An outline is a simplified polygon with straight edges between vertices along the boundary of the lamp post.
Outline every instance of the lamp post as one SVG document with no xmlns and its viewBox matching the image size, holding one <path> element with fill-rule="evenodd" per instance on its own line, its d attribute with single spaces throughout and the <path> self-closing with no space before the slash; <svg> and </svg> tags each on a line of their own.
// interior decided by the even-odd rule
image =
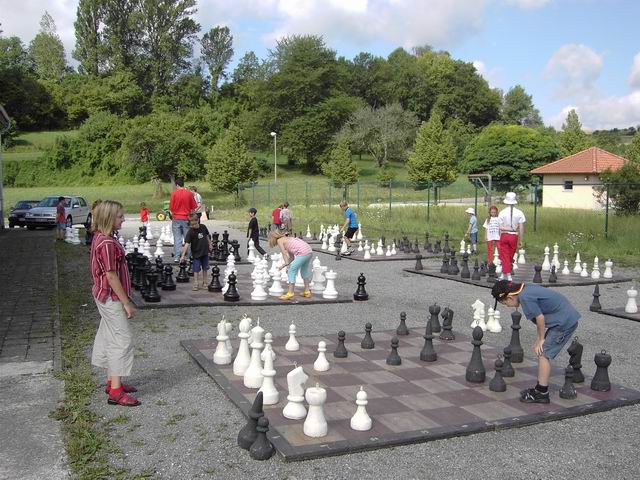
<svg viewBox="0 0 640 480">
<path fill-rule="evenodd" d="M 3 188 L 2 153 L 2 132 L 9 129 L 10 125 L 10 119 L 7 113 L 2 105 L 0 105 L 0 230 L 4 230 L 4 203 Z"/>
<path fill-rule="evenodd" d="M 277 134 L 276 132 L 272 132 L 269 134 L 273 137 L 274 141 L 274 184 L 277 184 Z"/>
</svg>

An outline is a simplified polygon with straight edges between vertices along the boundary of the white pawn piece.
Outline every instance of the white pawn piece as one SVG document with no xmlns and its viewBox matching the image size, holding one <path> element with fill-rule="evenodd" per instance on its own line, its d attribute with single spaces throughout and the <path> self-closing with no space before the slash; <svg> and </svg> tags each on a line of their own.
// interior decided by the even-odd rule
<svg viewBox="0 0 640 480">
<path fill-rule="evenodd" d="M 526 264 L 525 251 L 525 249 L 520 249 L 518 252 L 518 256 L 517 263 L 523 265 L 521 264 Z"/>
<path fill-rule="evenodd" d="M 126 243 L 125 249 L 127 254 L 132 253 L 133 253 L 133 242 L 129 240 Z"/>
<path fill-rule="evenodd" d="M 357 250 L 358 252 L 362 252 L 363 250 L 362 241 L 360 241 L 362 240 L 358 241 L 358 246 Z"/>
<path fill-rule="evenodd" d="M 154 239 L 154 237 L 151 224 L 149 224 L 149 225 L 147 228 L 147 239 L 150 240 Z"/>
<path fill-rule="evenodd" d="M 327 240 L 326 234 L 324 234 L 322 240 L 321 248 L 322 250 L 326 250 L 328 249 Z"/>
<path fill-rule="evenodd" d="M 395 242 L 393 242 L 391 252 L 392 255 L 396 255 L 397 253 L 396 246 Z"/>
<path fill-rule="evenodd" d="M 462 256 L 466 251 L 466 243 L 464 239 L 463 238 L 460 242 L 460 250 L 459 252 Z"/>
<path fill-rule="evenodd" d="M 248 243 L 248 252 L 247 261 L 252 262 L 252 264 L 255 260 L 255 244 L 253 240 L 254 239 L 250 239 Z"/>
<path fill-rule="evenodd" d="M 164 255 L 163 248 L 163 244 L 162 240 L 158 240 L 157 243 L 156 249 L 154 252 L 154 257 L 163 257 Z"/>
<path fill-rule="evenodd" d="M 370 255 L 375 256 L 377 251 L 376 242 L 372 242 L 370 251 Z"/>
<path fill-rule="evenodd" d="M 271 333 L 267 332 L 265 335 L 264 339 L 264 343 L 265 345 L 263 350 L 261 353 L 261 359 L 264 363 L 266 360 L 266 353 L 268 349 L 271 351 L 271 356 L 273 361 L 275 361 L 276 357 L 276 355 L 272 348 L 273 338 Z"/>
<path fill-rule="evenodd" d="M 73 227 L 72 232 L 73 233 L 72 244 L 77 245 L 81 244 L 81 241 L 79 237 L 79 227 Z"/>
<path fill-rule="evenodd" d="M 573 273 L 578 274 L 580 274 L 582 270 L 581 264 L 581 260 L 579 252 L 576 255 L 575 261 L 575 265 L 573 269 Z"/>
<path fill-rule="evenodd" d="M 288 395 L 287 398 L 288 402 L 282 412 L 284 417 L 290 419 L 299 420 L 305 418 L 307 414 L 307 411 L 304 405 L 305 384 L 309 377 L 306 374 L 301 366 L 295 368 L 287 374 Z"/>
<path fill-rule="evenodd" d="M 323 437 L 327 435 L 328 429 L 328 425 L 324 413 L 323 407 L 326 401 L 327 394 L 325 389 L 316 384 L 316 387 L 307 388 L 305 394 L 305 398 L 309 406 L 309 410 L 303 426 L 303 433 L 310 437 Z"/>
<path fill-rule="evenodd" d="M 376 255 L 382 256 L 384 255 L 383 244 L 381 238 L 377 244 Z"/>
<path fill-rule="evenodd" d="M 268 291 L 269 295 L 272 296 L 277 297 L 283 294 L 284 290 L 281 283 L 281 271 L 277 271 L 273 273 L 272 278 L 273 282 L 271 286 Z"/>
<path fill-rule="evenodd" d="M 490 312 L 488 316 L 489 320 L 486 325 L 489 332 L 495 333 L 499 333 L 502 331 L 502 327 L 500 323 L 500 313 L 498 310 L 492 311 L 491 306 L 489 310 Z"/>
<path fill-rule="evenodd" d="M 392 255 L 391 250 L 391 246 L 388 244 L 387 244 L 385 256 L 389 257 L 390 256 Z"/>
<path fill-rule="evenodd" d="M 227 343 L 227 350 L 232 357 L 233 357 L 234 350 L 232 344 L 230 336 L 233 326 L 230 322 L 225 320 L 223 315 L 223 321 L 225 321 L 225 323 L 227 338 L 226 345 Z"/>
<path fill-rule="evenodd" d="M 597 256 L 594 259 L 593 270 L 592 268 L 591 277 L 593 279 L 599 279 L 601 275 L 599 267 L 599 260 Z"/>
<path fill-rule="evenodd" d="M 492 331 L 491 328 L 494 328 L 495 318 L 495 311 L 492 306 L 488 308 L 487 319 L 486 328 L 488 331 Z"/>
<path fill-rule="evenodd" d="M 250 363 L 244 374 L 243 382 L 245 387 L 250 388 L 261 388 L 263 379 L 262 370 L 261 352 L 263 347 L 263 342 L 264 329 L 261 328 L 258 319 L 258 324 L 251 331 L 253 340 L 250 345 L 252 349 Z"/>
<path fill-rule="evenodd" d="M 342 241 L 340 249 L 340 252 L 341 254 L 345 254 L 347 251 L 347 243 L 344 241 Z"/>
<path fill-rule="evenodd" d="M 551 265 L 556 267 L 556 271 L 560 270 L 559 251 L 559 247 L 557 243 L 555 243 L 553 247 L 553 257 L 551 263 Z"/>
<path fill-rule="evenodd" d="M 227 342 L 228 338 L 225 320 L 224 319 L 219 322 L 217 326 L 218 330 L 218 334 L 216 338 L 217 342 L 217 346 L 215 352 L 213 356 L 213 360 L 214 364 L 221 365 L 226 365 L 231 363 L 231 354 L 228 350 L 227 346 Z"/>
<path fill-rule="evenodd" d="M 608 279 L 611 278 L 612 278 L 612 269 L 613 263 L 609 258 L 606 262 L 605 260 L 605 270 L 603 274 L 603 277 Z"/>
<path fill-rule="evenodd" d="M 587 278 L 585 277 L 589 277 L 589 274 L 587 270 L 587 262 L 583 262 L 582 267 L 581 274 L 580 272 L 580 277 Z"/>
<path fill-rule="evenodd" d="M 568 260 L 565 259 L 564 261 L 564 265 L 562 271 L 561 270 L 562 275 L 570 275 L 571 272 L 569 268 L 569 264 Z"/>
<path fill-rule="evenodd" d="M 138 245 L 139 243 L 139 239 L 138 235 L 134 235 L 132 240 L 134 244 Z"/>
<path fill-rule="evenodd" d="M 263 352 L 264 353 L 266 352 L 264 364 L 264 367 L 261 372 L 263 377 L 262 385 L 258 391 L 263 393 L 263 403 L 266 405 L 273 405 L 278 403 L 279 399 L 279 393 L 276 388 L 274 379 L 276 372 L 273 365 L 273 361 L 271 345 L 267 344 Z"/>
<path fill-rule="evenodd" d="M 626 291 L 628 298 L 627 302 L 625 306 L 625 312 L 633 314 L 638 312 L 638 308 L 636 298 L 638 294 L 637 290 L 633 287 Z"/>
<path fill-rule="evenodd" d="M 361 240 L 363 239 L 363 235 L 361 229 L 361 225 L 362 224 L 358 223 L 358 230 L 356 236 L 356 240 Z"/>
<path fill-rule="evenodd" d="M 467 249 L 466 253 L 469 255 L 472 255 L 471 244 L 467 244 Z"/>
<path fill-rule="evenodd" d="M 369 243 L 365 243 L 364 250 L 365 253 L 364 254 L 363 259 L 366 260 L 370 260 L 371 258 L 371 247 L 367 244 Z"/>
<path fill-rule="evenodd" d="M 544 259 L 542 265 L 542 270 L 546 272 L 550 271 L 551 267 L 551 263 L 549 259 L 550 251 L 549 247 L 545 245 L 544 252 Z"/>
<path fill-rule="evenodd" d="M 515 269 L 516 271 L 519 267 L 518 268 L 517 257 L 517 252 L 514 252 L 514 255 L 512 259 L 512 273 L 515 273 Z"/>
<path fill-rule="evenodd" d="M 314 370 L 321 372 L 330 370 L 330 365 L 326 357 L 326 352 L 327 348 L 325 343 L 327 342 L 321 341 L 318 344 L 318 356 L 313 366 Z"/>
<path fill-rule="evenodd" d="M 118 241 L 124 248 L 126 244 L 123 236 L 119 234 Z"/>
<path fill-rule="evenodd" d="M 312 234 L 311 233 L 309 223 L 307 226 L 307 229 L 305 237 L 308 238 L 312 238 Z"/>
<path fill-rule="evenodd" d="M 288 351 L 298 351 L 300 350 L 300 346 L 295 336 L 296 334 L 296 325 L 292 323 L 289 328 L 289 338 L 286 344 L 285 345 L 285 350 Z"/>
<path fill-rule="evenodd" d="M 332 270 L 330 270 L 325 274 L 327 281 L 326 287 L 322 294 L 323 298 L 330 299 L 336 299 L 338 296 L 338 292 L 335 287 L 335 280 L 338 274 Z"/>
<path fill-rule="evenodd" d="M 237 376 L 243 376 L 249 366 L 251 357 L 248 340 L 250 336 L 249 331 L 251 327 L 251 320 L 246 316 L 239 322 L 239 331 L 238 336 L 240 339 L 239 349 L 233 364 L 233 373 Z"/>
<path fill-rule="evenodd" d="M 301 270 L 299 269 L 296 274 L 295 287 L 300 287 L 298 288 L 304 287 L 304 281 L 301 275 Z"/>
<path fill-rule="evenodd" d="M 254 288 L 251 293 L 251 299 L 257 301 L 266 300 L 268 296 L 267 292 L 264 289 L 264 283 L 262 271 L 261 267 L 256 274 L 255 279 L 253 283 Z"/>
<path fill-rule="evenodd" d="M 281 283 L 283 283 L 286 285 L 288 285 L 288 277 L 287 268 L 283 268 L 280 272 L 281 278 Z"/>
<path fill-rule="evenodd" d="M 368 404 L 367 395 L 362 386 L 361 386 L 356 396 L 356 402 L 357 408 L 355 413 L 350 420 L 350 428 L 357 431 L 369 431 L 372 427 L 372 421 L 366 410 L 366 405 Z"/>
</svg>

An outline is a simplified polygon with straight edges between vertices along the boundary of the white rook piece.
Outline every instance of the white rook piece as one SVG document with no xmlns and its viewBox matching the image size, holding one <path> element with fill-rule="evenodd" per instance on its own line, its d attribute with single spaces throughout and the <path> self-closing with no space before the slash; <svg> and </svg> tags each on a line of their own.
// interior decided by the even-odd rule
<svg viewBox="0 0 640 480">
<path fill-rule="evenodd" d="M 603 277 L 608 279 L 611 278 L 612 278 L 612 269 L 613 263 L 610 258 L 606 261 L 605 262 L 605 270 L 603 274 Z"/>
<path fill-rule="evenodd" d="M 628 313 L 636 313 L 638 312 L 638 308 L 637 304 L 636 299 L 638 293 L 636 289 L 633 287 L 631 289 L 627 290 L 628 299 L 625 308 L 625 312 Z"/>
<path fill-rule="evenodd" d="M 304 405 L 305 384 L 309 377 L 306 374 L 301 366 L 295 368 L 287 374 L 288 395 L 287 398 L 288 402 L 283 411 L 283 416 L 290 419 L 299 420 L 305 418 L 307 414 L 307 411 Z"/>
<path fill-rule="evenodd" d="M 318 357 L 314 363 L 313 367 L 315 371 L 327 371 L 330 369 L 330 365 L 326 357 L 326 352 L 327 348 L 326 346 L 326 342 L 320 341 L 318 344 Z"/>
<path fill-rule="evenodd" d="M 250 353 L 248 339 L 250 335 L 249 331 L 251 327 L 251 321 L 248 317 L 244 317 L 239 324 L 239 332 L 238 336 L 240 339 L 240 344 L 238 349 L 238 353 L 233 364 L 233 373 L 237 376 L 243 376 L 250 363 L 251 354 Z"/>
<path fill-rule="evenodd" d="M 366 405 L 368 404 L 367 395 L 362 386 L 361 386 L 356 396 L 356 402 L 357 408 L 355 413 L 352 417 L 350 423 L 351 429 L 358 431 L 369 431 L 372 427 L 372 421 L 366 410 Z"/>
<path fill-rule="evenodd" d="M 316 384 L 316 387 L 307 388 L 305 395 L 305 399 L 309 405 L 309 410 L 303 426 L 303 433 L 310 437 L 323 437 L 327 435 L 328 427 L 323 408 L 327 398 L 327 394 L 325 389 Z"/>
<path fill-rule="evenodd" d="M 299 351 L 300 347 L 299 343 L 296 338 L 295 336 L 296 332 L 296 325 L 292 323 L 289 328 L 289 339 L 287 342 L 285 346 L 285 350 L 288 351 Z"/>
<path fill-rule="evenodd" d="M 325 273 L 327 281 L 326 287 L 322 294 L 323 298 L 330 299 L 336 299 L 338 296 L 338 292 L 335 287 L 335 280 L 338 274 L 332 270 Z"/>
</svg>

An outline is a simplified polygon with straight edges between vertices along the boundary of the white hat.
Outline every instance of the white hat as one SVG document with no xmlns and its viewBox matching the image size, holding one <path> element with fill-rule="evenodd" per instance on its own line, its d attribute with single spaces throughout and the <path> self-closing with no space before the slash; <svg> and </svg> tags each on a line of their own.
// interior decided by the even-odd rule
<svg viewBox="0 0 640 480">
<path fill-rule="evenodd" d="M 474 215 L 475 214 L 475 210 L 472 208 L 470 207 L 466 209 L 465 212 L 466 213 Z"/>
<path fill-rule="evenodd" d="M 509 205 L 514 205 L 518 203 L 517 200 L 516 193 L 512 192 L 508 192 L 505 197 L 503 203 Z"/>
</svg>

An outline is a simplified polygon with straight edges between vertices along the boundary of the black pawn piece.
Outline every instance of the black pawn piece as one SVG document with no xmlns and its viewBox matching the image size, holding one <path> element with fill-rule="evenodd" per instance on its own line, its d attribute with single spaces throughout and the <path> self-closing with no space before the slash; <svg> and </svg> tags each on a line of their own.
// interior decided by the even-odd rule
<svg viewBox="0 0 640 480">
<path fill-rule="evenodd" d="M 603 349 L 600 353 L 596 354 L 594 358 L 597 368 L 591 383 L 591 389 L 597 391 L 609 391 L 611 388 L 611 384 L 609 379 L 608 370 L 612 360 L 611 356 Z"/>
<path fill-rule="evenodd" d="M 443 322 L 442 331 L 439 337 L 441 341 L 442 340 L 447 341 L 451 341 L 455 340 L 455 336 L 452 330 L 452 324 L 454 312 L 446 306 L 442 314 Z"/>
<path fill-rule="evenodd" d="M 437 360 L 437 354 L 433 346 L 433 338 L 431 321 L 429 320 L 426 327 L 425 334 L 423 337 L 425 341 L 423 348 L 420 353 L 420 360 L 427 362 L 433 362 Z"/>
<path fill-rule="evenodd" d="M 223 298 L 225 301 L 229 301 L 233 302 L 241 300 L 236 286 L 237 282 L 237 276 L 232 272 L 228 278 L 228 287 L 226 292 L 224 293 Z"/>
<path fill-rule="evenodd" d="M 256 438 L 249 450 L 250 457 L 255 460 L 268 460 L 275 453 L 275 449 L 272 444 L 268 439 L 266 435 L 269 429 L 269 421 L 267 417 L 263 416 L 258 419 L 256 429 Z"/>
<path fill-rule="evenodd" d="M 164 279 L 162 287 L 162 291 L 172 291 L 176 290 L 176 285 L 173 278 L 173 269 L 171 265 L 164 265 Z"/>
<path fill-rule="evenodd" d="M 419 271 L 423 270 L 422 257 L 423 259 L 422 255 L 418 254 L 414 257 L 416 258 L 416 263 L 414 269 L 418 271 Z"/>
<path fill-rule="evenodd" d="M 194 276 L 193 267 L 193 260 L 191 256 L 188 261 L 188 265 L 187 274 L 189 277 L 193 277 Z"/>
<path fill-rule="evenodd" d="M 503 365 L 501 371 L 502 377 L 515 377 L 515 371 L 512 365 L 511 360 L 512 352 L 510 346 L 508 346 L 503 349 L 504 359 Z"/>
<path fill-rule="evenodd" d="M 554 264 L 552 267 L 551 265 L 551 270 L 548 281 L 550 283 L 557 283 L 557 277 L 556 268 Z"/>
<path fill-rule="evenodd" d="M 487 271 L 487 277 L 486 281 L 489 283 L 495 283 L 496 281 L 496 268 L 495 264 L 492 262 L 488 264 Z"/>
<path fill-rule="evenodd" d="M 583 351 L 583 345 L 578 341 L 578 337 L 574 337 L 574 338 L 570 346 L 567 350 L 570 356 L 569 362 L 573 369 L 573 383 L 583 383 L 585 379 L 583 374 L 581 370 L 582 366 L 581 363 L 581 359 Z"/>
<path fill-rule="evenodd" d="M 559 397 L 563 399 L 573 399 L 577 397 L 577 393 L 575 387 L 573 383 L 574 371 L 572 366 L 568 365 L 565 370 L 565 383 L 561 388 L 559 392 Z"/>
<path fill-rule="evenodd" d="M 240 431 L 237 438 L 237 442 L 240 447 L 246 450 L 249 450 L 257 437 L 257 432 L 256 430 L 258 419 L 264 416 L 263 405 L 263 392 L 258 392 L 250 410 L 248 412 L 248 419 L 247 423 Z"/>
<path fill-rule="evenodd" d="M 220 270 L 217 265 L 213 265 L 211 273 L 211 281 L 208 287 L 208 292 L 220 292 L 223 288 L 219 280 L 220 274 Z"/>
<path fill-rule="evenodd" d="M 393 337 L 391 341 L 391 351 L 386 360 L 386 364 L 394 366 L 399 366 L 402 362 L 397 350 L 398 350 L 399 341 L 397 337 Z"/>
<path fill-rule="evenodd" d="M 365 328 L 365 335 L 361 343 L 361 348 L 364 349 L 374 349 L 375 345 L 375 344 L 371 335 L 372 326 L 371 323 L 366 323 Z"/>
<path fill-rule="evenodd" d="M 487 262 L 482 262 L 480 265 L 480 276 L 483 277 L 487 275 L 488 271 Z"/>
<path fill-rule="evenodd" d="M 433 250 L 433 251 L 434 254 L 438 254 L 442 252 L 441 244 L 441 240 L 436 240 Z"/>
<path fill-rule="evenodd" d="M 359 301 L 364 301 L 368 300 L 368 294 L 365 289 L 366 279 L 362 272 L 358 277 L 357 284 L 357 289 L 353 296 L 354 300 Z"/>
<path fill-rule="evenodd" d="M 520 322 L 523 314 L 516 310 L 511 313 L 512 322 L 511 329 L 512 329 L 512 333 L 509 346 L 511 350 L 511 363 L 522 363 L 524 359 L 524 351 L 521 345 L 520 340 L 519 330 L 521 329 Z"/>
<path fill-rule="evenodd" d="M 338 332 L 338 343 L 333 355 L 337 358 L 347 358 L 348 354 L 348 352 L 344 344 L 346 335 L 344 331 L 343 332 L 342 330 Z"/>
<path fill-rule="evenodd" d="M 463 255 L 462 266 L 461 273 L 460 271 L 461 278 L 468 279 L 472 276 L 471 275 L 468 265 L 469 254 L 465 253 Z"/>
<path fill-rule="evenodd" d="M 187 271 L 187 267 L 186 262 L 180 262 L 179 267 L 179 272 L 176 278 L 176 282 L 181 283 L 188 283 L 189 281 L 189 277 Z"/>
<path fill-rule="evenodd" d="M 541 273 L 542 267 L 539 265 L 535 265 L 534 268 L 535 273 L 534 274 L 533 279 L 533 283 L 542 283 L 542 278 Z"/>
<path fill-rule="evenodd" d="M 147 280 L 148 284 L 147 294 L 145 300 L 151 303 L 156 303 L 161 301 L 161 297 L 157 290 L 157 285 L 158 275 L 153 267 L 146 275 Z"/>
<path fill-rule="evenodd" d="M 477 258 L 476 257 L 473 269 L 473 273 L 471 275 L 471 280 L 476 281 L 482 280 L 481 279 L 481 275 L 479 269 L 479 263 Z"/>
<path fill-rule="evenodd" d="M 482 359 L 481 349 L 480 348 L 482 344 L 483 330 L 477 325 L 472 332 L 473 340 L 472 339 L 473 350 L 471 358 L 466 370 L 466 374 L 465 377 L 468 382 L 479 383 L 483 383 L 486 379 L 486 371 Z"/>
<path fill-rule="evenodd" d="M 416 238 L 414 243 L 413 252 L 413 253 L 418 254 L 420 251 L 418 244 L 418 239 Z"/>
<path fill-rule="evenodd" d="M 449 258 L 447 254 L 444 254 L 442 261 L 442 265 L 440 271 L 440 273 L 447 274 L 449 273 Z"/>
<path fill-rule="evenodd" d="M 396 330 L 396 334 L 401 336 L 405 336 L 410 334 L 409 330 L 406 325 L 406 312 L 401 312 L 400 315 L 400 324 Z"/>
<path fill-rule="evenodd" d="M 440 333 L 442 329 L 440 324 L 439 317 L 441 308 L 438 304 L 434 304 L 429 307 L 430 319 L 432 331 L 434 333 Z"/>
<path fill-rule="evenodd" d="M 451 275 L 458 275 L 460 272 L 455 254 L 455 251 L 451 251 L 451 259 L 450 261 L 449 272 L 447 272 Z"/>
<path fill-rule="evenodd" d="M 590 311 L 596 312 L 601 310 L 602 308 L 600 303 L 599 300 L 600 295 L 599 290 L 599 286 L 597 283 L 594 288 L 593 297 L 592 303 L 591 303 L 590 307 Z"/>
<path fill-rule="evenodd" d="M 505 392 L 507 388 L 506 384 L 503 377 L 503 362 L 499 355 L 495 362 L 495 374 L 494 378 L 490 382 L 489 387 L 490 391 L 497 392 Z"/>
</svg>

